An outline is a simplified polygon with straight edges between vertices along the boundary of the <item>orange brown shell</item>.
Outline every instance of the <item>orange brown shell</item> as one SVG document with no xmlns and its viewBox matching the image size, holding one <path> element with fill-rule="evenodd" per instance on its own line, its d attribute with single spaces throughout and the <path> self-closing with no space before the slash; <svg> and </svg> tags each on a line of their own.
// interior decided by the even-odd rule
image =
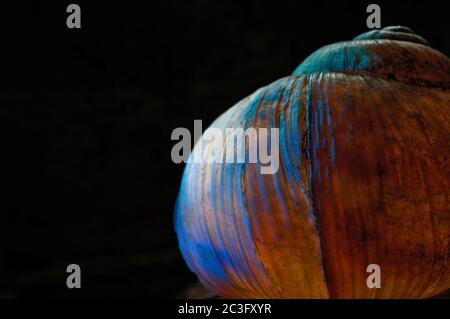
<svg viewBox="0 0 450 319">
<path fill-rule="evenodd" d="M 191 163 L 186 166 L 175 211 L 175 226 L 181 251 L 188 265 L 206 287 L 225 297 L 244 298 L 428 298 L 450 288 L 449 246 L 450 230 L 449 191 L 450 171 L 448 163 L 450 127 L 450 59 L 426 45 L 423 39 L 402 27 L 392 28 L 360 36 L 352 41 L 334 44 L 318 50 L 303 62 L 292 75 L 259 90 L 227 111 L 211 125 L 217 128 L 279 128 L 280 154 L 280 169 L 273 175 L 260 174 L 260 163 Z M 370 289 L 366 284 L 368 264 L 378 264 L 381 268 L 381 288 Z M 240 145 L 248 151 L 249 144 Z"/>
</svg>

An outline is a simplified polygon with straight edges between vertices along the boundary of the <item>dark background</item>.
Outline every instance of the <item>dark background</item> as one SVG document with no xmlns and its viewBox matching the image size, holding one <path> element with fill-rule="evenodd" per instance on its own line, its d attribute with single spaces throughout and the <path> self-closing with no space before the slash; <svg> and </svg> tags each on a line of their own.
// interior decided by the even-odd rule
<svg viewBox="0 0 450 319">
<path fill-rule="evenodd" d="M 193 119 L 202 119 L 205 127 L 222 112 L 260 87 L 290 74 L 303 59 L 320 46 L 348 39 L 366 31 L 366 6 L 372 2 L 324 1 L 203 1 L 128 1 L 96 3 L 72 0 L 81 6 L 82 29 L 67 29 L 66 22 L 68 1 L 50 4 L 13 1 L 0 5 L 5 17 L 1 19 L 1 115 L 3 168 L 1 178 L 3 186 L 0 215 L 0 297 L 180 297 L 195 281 L 179 254 L 172 224 L 173 210 L 183 167 L 172 162 L 169 154 L 174 143 L 170 138 L 172 130 L 178 127 L 193 129 Z M 382 8 L 382 25 L 407 25 L 428 40 L 434 48 L 450 56 L 450 6 L 448 1 L 428 1 L 376 1 Z M 78 263 L 82 269 L 82 289 L 66 289 L 66 265 Z"/>
</svg>

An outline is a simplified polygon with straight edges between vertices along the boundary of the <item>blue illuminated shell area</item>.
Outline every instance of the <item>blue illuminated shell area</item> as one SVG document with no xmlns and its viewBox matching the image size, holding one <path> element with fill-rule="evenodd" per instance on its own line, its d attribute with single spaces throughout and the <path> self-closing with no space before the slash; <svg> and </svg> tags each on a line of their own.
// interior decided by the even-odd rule
<svg viewBox="0 0 450 319">
<path fill-rule="evenodd" d="M 307 94 L 310 89 L 308 85 L 308 76 L 299 76 L 282 79 L 267 87 L 259 90 L 236 105 L 216 120 L 211 126 L 223 129 L 234 127 L 252 127 L 279 128 L 280 142 L 280 171 L 273 175 L 260 174 L 259 163 L 222 163 L 200 164 L 190 163 L 185 170 L 176 208 L 176 227 L 180 248 L 191 270 L 197 273 L 205 285 L 219 291 L 222 295 L 237 294 L 246 297 L 266 296 L 272 298 L 274 283 L 271 271 L 284 271 L 276 267 L 279 261 L 271 261 L 276 255 L 273 250 L 284 252 L 293 248 L 288 245 L 289 240 L 297 240 L 299 232 L 311 234 L 309 242 L 300 243 L 296 253 L 301 260 L 304 254 L 317 256 L 311 266 L 296 269 L 299 278 L 314 280 L 316 276 L 324 283 L 321 267 L 320 245 L 317 239 L 316 219 L 312 205 L 308 181 L 310 172 L 308 164 L 308 153 L 302 154 L 302 141 L 310 140 L 303 134 L 309 134 L 308 123 L 299 124 L 297 120 L 307 118 L 308 107 Z M 323 124 L 331 119 L 320 107 L 316 119 Z M 261 261 L 262 256 L 272 263 L 269 270 Z M 284 290 L 289 289 L 279 287 L 281 297 Z M 268 192 L 277 196 L 265 197 Z M 297 230 L 290 234 L 294 224 Z M 213 187 L 204 188 L 205 182 Z M 322 291 L 326 296 L 326 290 L 324 286 Z M 297 281 L 292 279 L 293 287 Z M 250 189 L 246 185 L 253 185 Z"/>
</svg>

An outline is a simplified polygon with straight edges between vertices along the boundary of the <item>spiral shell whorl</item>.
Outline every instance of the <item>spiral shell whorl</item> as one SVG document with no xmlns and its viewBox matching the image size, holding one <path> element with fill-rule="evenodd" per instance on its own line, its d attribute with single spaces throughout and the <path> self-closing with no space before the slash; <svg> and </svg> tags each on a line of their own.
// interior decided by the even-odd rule
<svg viewBox="0 0 450 319">
<path fill-rule="evenodd" d="M 414 33 L 410 28 L 402 26 L 390 26 L 384 28 L 381 30 L 375 30 L 369 31 L 358 36 L 353 39 L 354 41 L 361 40 L 383 39 L 392 40 L 411 42 L 429 46 L 429 42 L 422 37 Z"/>
<path fill-rule="evenodd" d="M 450 88 L 450 60 L 441 53 L 428 46 L 426 40 L 415 34 L 409 29 L 405 27 L 387 27 L 382 30 L 370 31 L 358 36 L 354 40 L 332 44 L 321 48 L 309 56 L 298 66 L 292 75 L 307 74 L 318 72 L 337 72 L 359 74 L 368 74 L 389 80 L 393 80 L 407 84 L 446 89 Z"/>
</svg>

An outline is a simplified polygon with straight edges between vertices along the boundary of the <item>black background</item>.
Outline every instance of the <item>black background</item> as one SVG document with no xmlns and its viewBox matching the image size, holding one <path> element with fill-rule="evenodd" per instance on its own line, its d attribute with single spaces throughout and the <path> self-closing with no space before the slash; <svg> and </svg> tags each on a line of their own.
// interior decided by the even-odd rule
<svg viewBox="0 0 450 319">
<path fill-rule="evenodd" d="M 70 30 L 66 26 L 68 0 L 53 3 L 9 1 L 0 5 L 5 17 L 1 19 L 1 113 L 3 170 L 0 221 L 0 297 L 179 297 L 195 280 L 179 254 L 172 224 L 173 210 L 183 167 L 172 162 L 169 154 L 174 143 L 170 138 L 172 130 L 178 127 L 193 129 L 193 119 L 203 119 L 204 128 L 229 107 L 262 86 L 288 75 L 310 53 L 323 45 L 349 39 L 367 30 L 366 23 L 368 1 L 225 1 L 200 0 L 196 1 L 129 1 L 111 2 L 73 1 L 81 6 L 83 28 Z M 434 48 L 450 56 L 450 6 L 448 1 L 377 1 L 382 10 L 382 26 L 405 24 L 427 39 Z M 66 265 L 77 262 L 82 268 L 82 289 L 66 289 Z"/>
</svg>

